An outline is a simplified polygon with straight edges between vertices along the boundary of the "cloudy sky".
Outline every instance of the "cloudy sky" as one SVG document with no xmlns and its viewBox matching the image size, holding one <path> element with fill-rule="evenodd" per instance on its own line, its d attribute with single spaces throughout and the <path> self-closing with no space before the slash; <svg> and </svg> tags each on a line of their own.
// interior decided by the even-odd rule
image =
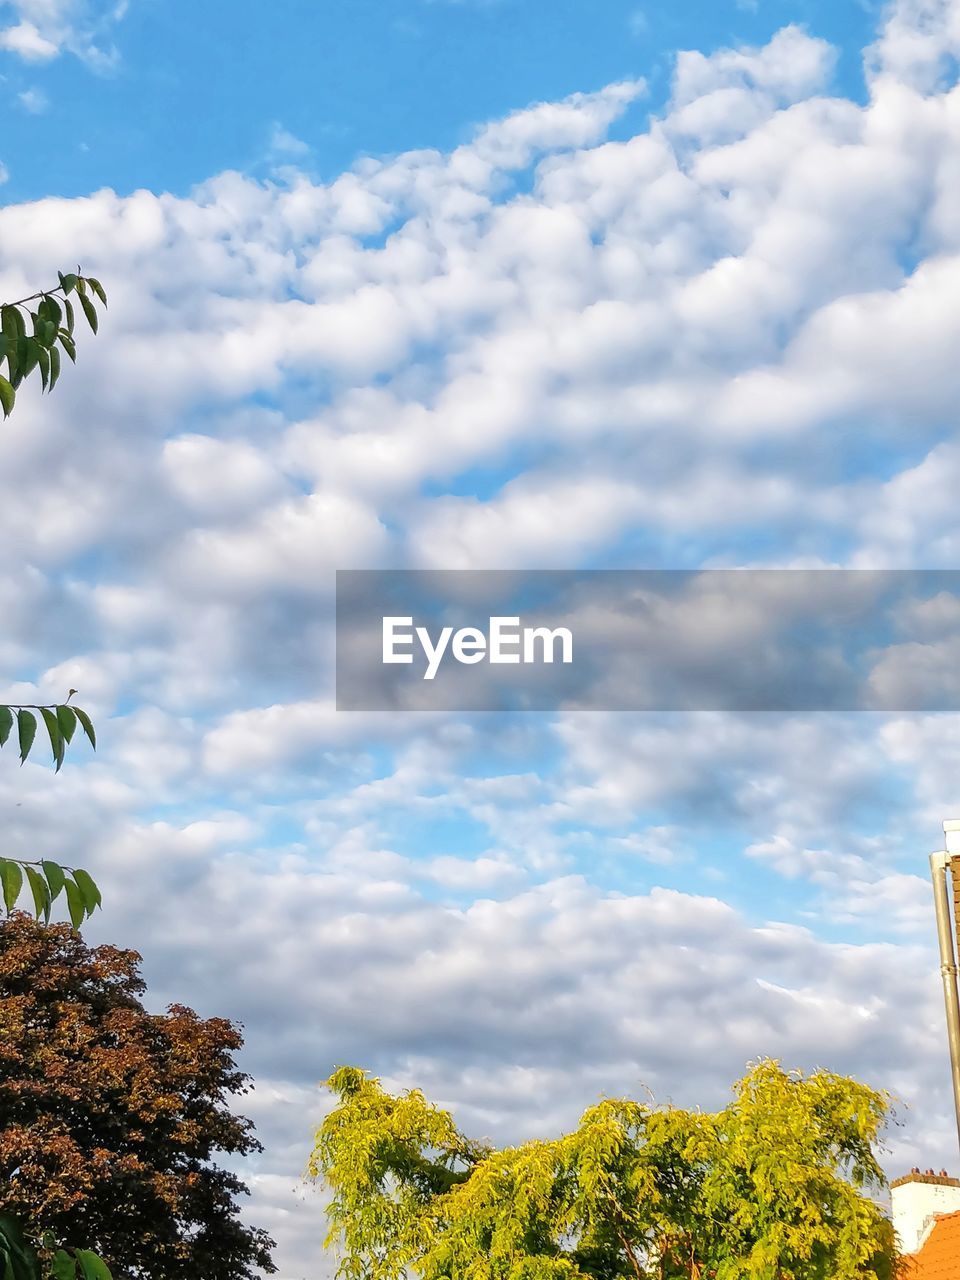
<svg viewBox="0 0 960 1280">
<path fill-rule="evenodd" d="M 347 1061 L 428 1090 L 476 1134 L 506 1140 L 567 1126 L 598 1094 L 644 1089 L 685 1104 L 718 1105 L 747 1062 L 762 1055 L 854 1073 L 901 1096 L 887 1167 L 893 1177 L 913 1164 L 956 1167 L 926 861 L 945 817 L 960 815 L 960 716 L 915 714 L 337 713 L 333 695 L 333 587 L 336 568 L 956 568 L 960 562 L 960 87 L 960 1 L 902 0 L 892 6 L 795 0 L 656 6 L 528 0 L 364 0 L 284 4 L 289 18 L 264 25 L 252 6 L 136 0 L 0 1 L 0 298 L 22 297 L 77 262 L 105 282 L 111 309 L 49 400 L 25 387 L 0 440 L 0 699 L 55 700 L 74 686 L 99 727 L 101 751 L 75 750 L 63 773 L 0 759 L 6 852 L 89 865 L 107 903 L 88 936 L 139 948 L 155 1007 L 177 1000 L 243 1021 L 256 1091 L 243 1101 L 268 1149 L 250 1166 L 251 1218 L 277 1235 L 281 1280 L 324 1278 L 322 1201 L 298 1182 L 324 1101 L 316 1082 Z M 960 645 L 930 617 L 918 657 L 951 674 Z"/>
</svg>

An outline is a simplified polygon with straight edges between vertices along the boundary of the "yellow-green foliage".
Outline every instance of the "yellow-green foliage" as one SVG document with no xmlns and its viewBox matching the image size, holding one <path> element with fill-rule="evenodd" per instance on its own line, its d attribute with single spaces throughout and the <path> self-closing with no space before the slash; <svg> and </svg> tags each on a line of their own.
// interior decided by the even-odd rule
<svg viewBox="0 0 960 1280">
<path fill-rule="evenodd" d="M 890 1224 L 868 1193 L 884 1184 L 874 1151 L 891 1104 L 888 1095 L 828 1072 L 788 1073 L 772 1060 L 757 1064 L 735 1087 L 731 1104 L 712 1115 L 615 1099 L 588 1108 L 574 1133 L 499 1151 L 471 1141 L 458 1131 L 449 1113 L 427 1102 L 417 1089 L 394 1097 L 358 1068 L 341 1068 L 326 1083 L 339 1099 L 317 1134 L 307 1176 L 324 1182 L 331 1191 L 329 1244 L 338 1247 L 342 1280 L 403 1280 L 408 1275 L 430 1280 L 682 1280 L 886 1280 L 893 1263 Z"/>
</svg>

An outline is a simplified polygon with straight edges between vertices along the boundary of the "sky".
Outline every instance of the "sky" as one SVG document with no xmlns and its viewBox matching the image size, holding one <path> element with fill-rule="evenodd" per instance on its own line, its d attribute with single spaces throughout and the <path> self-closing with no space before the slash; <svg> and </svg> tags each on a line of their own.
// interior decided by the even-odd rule
<svg viewBox="0 0 960 1280">
<path fill-rule="evenodd" d="M 63 772 L 0 757 L 7 853 L 88 865 L 105 896 L 87 936 L 139 949 L 153 1008 L 177 1001 L 243 1022 L 254 1091 L 242 1100 L 267 1149 L 244 1167 L 253 1192 L 245 1213 L 276 1236 L 281 1280 L 327 1278 L 322 1197 L 299 1181 L 326 1099 L 317 1082 L 352 1062 L 450 1105 L 467 1131 L 501 1141 L 557 1132 L 600 1095 L 645 1090 L 685 1105 L 720 1106 L 747 1063 L 763 1056 L 851 1073 L 901 1098 L 884 1163 L 892 1177 L 914 1165 L 957 1168 L 927 865 L 945 817 L 960 816 L 960 717 L 917 713 L 336 712 L 333 687 L 334 571 L 349 568 L 956 568 L 960 551 L 960 313 L 960 2 L 651 5 L 462 0 L 260 7 L 35 0 L 0 4 L 0 298 L 20 297 L 76 263 L 105 283 L 111 306 L 50 398 L 25 385 L 0 440 L 0 701 L 54 701 L 74 687 L 99 728 L 96 757 L 78 745 Z M 927 616 L 917 658 L 955 688 L 958 648 L 951 618 Z"/>
</svg>

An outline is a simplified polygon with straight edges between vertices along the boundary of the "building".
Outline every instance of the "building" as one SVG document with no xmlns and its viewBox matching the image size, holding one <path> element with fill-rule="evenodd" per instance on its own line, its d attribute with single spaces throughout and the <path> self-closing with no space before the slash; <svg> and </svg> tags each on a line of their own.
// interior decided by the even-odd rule
<svg viewBox="0 0 960 1280">
<path fill-rule="evenodd" d="M 892 1217 L 899 1248 L 905 1259 L 904 1280 L 960 1280 L 960 1179 L 950 1177 L 944 1170 L 937 1174 L 932 1170 L 913 1169 L 910 1174 L 891 1182 Z"/>
</svg>

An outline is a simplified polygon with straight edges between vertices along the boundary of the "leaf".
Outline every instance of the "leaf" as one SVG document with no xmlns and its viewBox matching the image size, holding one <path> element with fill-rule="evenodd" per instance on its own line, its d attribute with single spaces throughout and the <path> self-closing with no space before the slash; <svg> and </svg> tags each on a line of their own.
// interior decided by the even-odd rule
<svg viewBox="0 0 960 1280">
<path fill-rule="evenodd" d="M 51 895 L 46 881 L 34 867 L 28 866 L 25 869 L 33 897 L 37 919 L 43 915 L 45 922 L 49 922 L 51 903 Z"/>
<path fill-rule="evenodd" d="M 58 772 L 62 764 L 64 757 L 65 745 L 56 714 L 48 707 L 42 707 L 40 711 L 47 729 L 54 760 Z"/>
<path fill-rule="evenodd" d="M 13 720 L 13 715 L 9 706 L 0 706 L 0 746 L 4 745 L 8 739 L 12 728 Z"/>
<path fill-rule="evenodd" d="M 44 860 L 41 865 L 50 891 L 51 901 L 55 900 L 63 889 L 65 884 L 66 878 L 64 870 L 59 864 Z"/>
<path fill-rule="evenodd" d="M 11 1215 L 3 1214 L 0 1218 L 0 1257 L 3 1261 L 3 1280 L 39 1280 L 40 1270 L 35 1250 L 25 1239 L 19 1224 Z"/>
<path fill-rule="evenodd" d="M 18 307 L 10 305 L 5 305 L 0 308 L 0 328 L 7 337 L 15 340 L 25 336 L 25 324 L 22 313 Z"/>
<path fill-rule="evenodd" d="M 93 748 L 96 749 L 96 738 L 93 726 L 86 712 L 82 710 L 78 707 L 74 707 L 73 710 Z"/>
<path fill-rule="evenodd" d="M 76 363 L 76 350 L 74 341 L 69 332 L 61 330 L 59 336 L 59 340 L 63 348 L 72 362 Z"/>
<path fill-rule="evenodd" d="M 78 276 L 72 273 L 64 274 L 58 272 L 59 280 L 65 296 L 71 292 L 76 288 L 78 281 Z"/>
<path fill-rule="evenodd" d="M 76 1261 L 64 1250 L 58 1249 L 50 1264 L 51 1280 L 76 1280 Z"/>
<path fill-rule="evenodd" d="M 32 313 L 33 323 L 33 334 L 43 347 L 49 347 L 56 338 L 59 331 L 59 316 L 57 324 L 48 316 L 45 301 L 41 300 L 36 313 Z"/>
<path fill-rule="evenodd" d="M 41 303 L 42 312 L 47 320 L 52 321 L 58 330 L 62 319 L 62 310 L 56 299 L 49 295 L 45 295 Z"/>
<path fill-rule="evenodd" d="M 92 877 L 84 869 L 77 869 L 72 872 L 73 878 L 79 888 L 87 914 L 91 916 L 96 907 L 101 905 L 101 894 Z"/>
<path fill-rule="evenodd" d="M 69 915 L 74 929 L 78 928 L 85 918 L 86 912 L 82 894 L 79 888 L 72 879 L 65 879 L 65 887 Z"/>
<path fill-rule="evenodd" d="M 0 862 L 0 883 L 2 887 L 4 904 L 8 913 L 13 910 L 22 888 L 23 882 L 23 874 L 22 869 L 18 863 L 3 858 Z"/>
<path fill-rule="evenodd" d="M 11 1215 L 5 1213 L 0 1215 L 0 1238 L 9 1246 L 21 1251 L 27 1247 L 19 1224 L 15 1218 Z"/>
<path fill-rule="evenodd" d="M 37 362 L 40 368 L 42 390 L 46 390 L 49 377 L 49 354 L 44 346 L 38 340 L 32 339 L 30 341 L 36 343 L 36 354 Z"/>
<path fill-rule="evenodd" d="M 19 373 L 21 377 L 27 377 L 39 363 L 39 353 L 43 349 L 34 337 L 19 339 L 18 344 L 18 355 Z"/>
<path fill-rule="evenodd" d="M 107 306 L 107 298 L 104 290 L 98 279 L 91 277 L 87 277 L 87 282 L 97 296 L 105 307 Z"/>
<path fill-rule="evenodd" d="M 15 390 L 9 381 L 0 375 L 0 405 L 3 411 L 3 417 L 7 418 L 12 411 L 15 401 Z"/>
<path fill-rule="evenodd" d="M 101 1258 L 91 1251 L 77 1248 L 74 1252 L 82 1270 L 83 1280 L 112 1280 L 111 1273 Z"/>
<path fill-rule="evenodd" d="M 50 365 L 50 376 L 49 389 L 52 391 L 58 380 L 60 372 L 60 353 L 56 346 L 51 346 L 49 351 Z"/>
<path fill-rule="evenodd" d="M 25 762 L 28 756 L 36 735 L 37 723 L 36 719 L 32 712 L 21 708 L 17 713 L 19 747 L 21 764 Z"/>
<path fill-rule="evenodd" d="M 75 325 L 75 315 L 73 305 L 66 297 L 64 300 L 64 307 L 67 321 L 66 328 L 68 333 L 72 336 Z"/>
<path fill-rule="evenodd" d="M 84 292 L 79 295 L 82 308 L 88 323 L 94 334 L 97 334 L 98 324 L 98 319 L 96 311 L 93 304 L 90 299 Z"/>
<path fill-rule="evenodd" d="M 65 704 L 59 704 L 56 708 L 56 713 L 60 731 L 66 743 L 70 743 L 74 734 L 77 722 L 77 718 L 73 708 Z"/>
</svg>

